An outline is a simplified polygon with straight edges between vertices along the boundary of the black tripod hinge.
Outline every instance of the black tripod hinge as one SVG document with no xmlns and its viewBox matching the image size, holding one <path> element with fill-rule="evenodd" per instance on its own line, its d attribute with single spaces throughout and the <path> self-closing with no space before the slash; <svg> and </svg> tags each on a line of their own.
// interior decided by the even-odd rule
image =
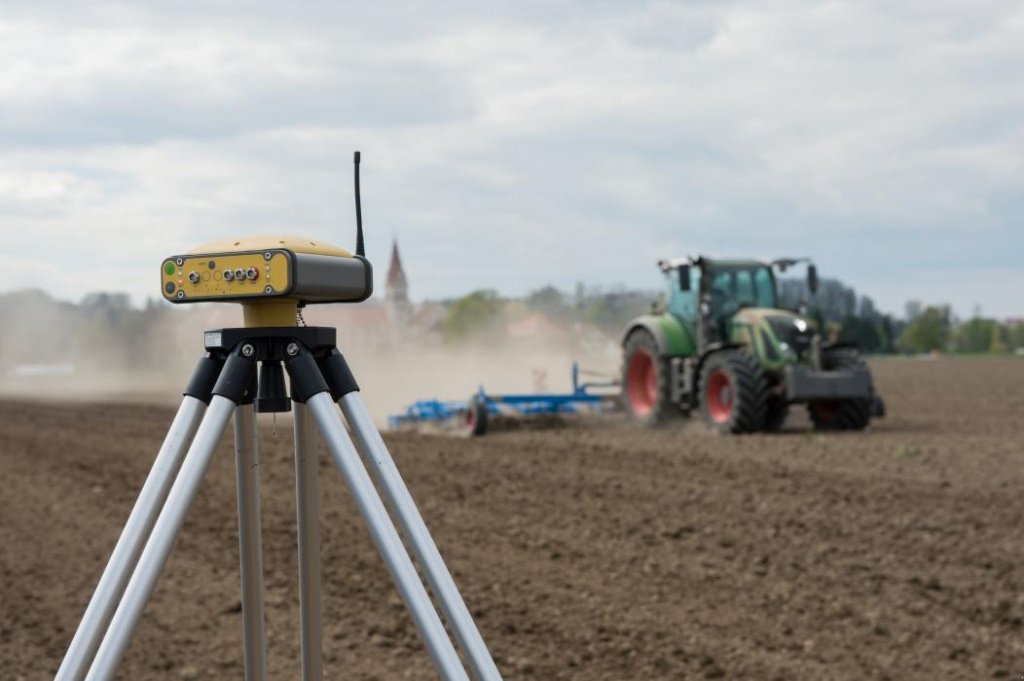
<svg viewBox="0 0 1024 681">
<path fill-rule="evenodd" d="M 336 347 L 325 356 L 317 360 L 318 364 L 331 392 L 333 400 L 337 401 L 342 397 L 353 392 L 359 392 L 359 387 L 344 357 Z"/>
<path fill-rule="evenodd" d="M 255 378 L 256 362 L 254 356 L 247 357 L 242 354 L 242 350 L 245 344 L 241 345 L 227 357 L 222 371 L 211 394 L 225 397 L 236 404 L 241 404 L 253 397 L 248 393 L 255 390 L 256 386 Z"/>
<path fill-rule="evenodd" d="M 239 401 L 236 402 L 239 406 L 244 405 L 250 405 L 254 404 L 258 393 L 259 379 L 255 362 L 253 362 L 251 371 L 249 377 L 249 383 Z"/>
<path fill-rule="evenodd" d="M 224 365 L 224 359 L 210 353 L 200 359 L 187 386 L 182 394 L 204 402 L 208 405 L 212 396 L 212 392 Z"/>
<path fill-rule="evenodd" d="M 294 401 L 304 403 L 316 394 L 329 391 L 328 386 L 320 369 L 312 355 L 306 348 L 300 348 L 297 354 L 285 360 L 285 367 L 291 379 L 291 396 Z"/>
</svg>

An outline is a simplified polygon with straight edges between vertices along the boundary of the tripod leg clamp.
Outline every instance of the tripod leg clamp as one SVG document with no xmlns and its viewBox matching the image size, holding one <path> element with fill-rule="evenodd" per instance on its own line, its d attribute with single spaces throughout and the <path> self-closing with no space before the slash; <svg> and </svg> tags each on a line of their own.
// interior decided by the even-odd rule
<svg viewBox="0 0 1024 681">
<path fill-rule="evenodd" d="M 243 355 L 242 348 L 245 344 L 241 344 L 227 357 L 222 371 L 211 394 L 225 397 L 238 405 L 251 398 L 249 392 L 253 390 L 255 386 L 256 359 L 254 353 L 248 357 Z"/>
<path fill-rule="evenodd" d="M 292 399 L 297 402 L 304 403 L 313 396 L 320 393 L 330 391 L 320 368 L 308 349 L 300 346 L 297 354 L 285 360 L 285 367 L 291 379 L 291 385 Z"/>
<path fill-rule="evenodd" d="M 212 391 L 222 371 L 224 363 L 223 358 L 216 357 L 211 353 L 200 359 L 186 388 L 182 394 L 194 398 L 208 405 L 212 397 Z"/>
<path fill-rule="evenodd" d="M 337 402 L 342 397 L 353 392 L 359 392 L 359 387 L 344 357 L 337 348 L 333 348 L 329 354 L 318 360 L 319 367 L 331 391 L 333 401 Z"/>
</svg>

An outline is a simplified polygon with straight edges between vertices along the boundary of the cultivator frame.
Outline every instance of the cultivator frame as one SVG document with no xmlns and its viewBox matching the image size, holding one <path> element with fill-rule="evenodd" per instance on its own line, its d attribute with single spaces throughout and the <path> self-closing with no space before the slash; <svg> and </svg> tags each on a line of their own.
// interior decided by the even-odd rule
<svg viewBox="0 0 1024 681">
<path fill-rule="evenodd" d="M 591 373 L 583 370 L 574 362 L 571 369 L 572 391 L 567 393 L 527 393 L 489 394 L 482 385 L 468 401 L 425 399 L 414 401 L 402 413 L 388 416 L 388 428 L 395 430 L 417 430 L 432 428 L 463 430 L 467 435 L 478 436 L 486 434 L 490 423 L 499 419 L 528 419 L 538 417 L 614 411 L 619 408 L 618 381 L 613 380 L 580 382 L 581 375 Z"/>
</svg>

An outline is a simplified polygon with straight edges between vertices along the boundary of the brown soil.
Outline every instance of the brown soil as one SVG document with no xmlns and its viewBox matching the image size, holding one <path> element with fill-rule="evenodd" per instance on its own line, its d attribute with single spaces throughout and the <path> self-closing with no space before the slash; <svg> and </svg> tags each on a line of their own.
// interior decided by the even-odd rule
<svg viewBox="0 0 1024 681">
<path fill-rule="evenodd" d="M 388 437 L 398 462 L 507 679 L 944 679 L 1019 678 L 1024 671 L 1024 453 L 1024 361 L 891 361 L 875 363 L 876 381 L 888 401 L 890 417 L 861 434 L 814 434 L 800 417 L 780 436 L 715 437 L 695 423 L 655 432 L 641 431 L 613 418 L 536 432 L 517 430 L 475 440 L 402 434 Z M 0 678 L 33 680 L 51 678 L 172 415 L 166 407 L 5 402 L 0 410 Z M 241 679 L 233 459 L 226 437 L 120 670 L 123 679 Z M 342 485 L 325 458 L 321 471 L 327 677 L 354 679 L 435 679 L 425 654 Z M 298 678 L 296 568 L 290 422 L 279 418 L 276 435 L 265 417 L 263 436 L 264 539 L 271 678 Z"/>
</svg>

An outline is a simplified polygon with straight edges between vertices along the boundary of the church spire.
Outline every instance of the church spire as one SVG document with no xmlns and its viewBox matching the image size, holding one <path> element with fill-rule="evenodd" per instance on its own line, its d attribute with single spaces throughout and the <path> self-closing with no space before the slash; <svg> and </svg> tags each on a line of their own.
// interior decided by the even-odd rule
<svg viewBox="0 0 1024 681">
<path fill-rule="evenodd" d="M 412 317 L 412 308 L 408 296 L 408 282 L 401 261 L 396 238 L 393 242 L 390 262 L 386 280 L 386 302 L 392 319 L 397 323 L 405 323 Z"/>
<path fill-rule="evenodd" d="M 390 264 L 387 275 L 386 284 L 386 289 L 389 299 L 394 293 L 398 297 L 404 299 L 407 297 L 407 279 L 401 261 L 396 238 L 393 242 Z"/>
</svg>

